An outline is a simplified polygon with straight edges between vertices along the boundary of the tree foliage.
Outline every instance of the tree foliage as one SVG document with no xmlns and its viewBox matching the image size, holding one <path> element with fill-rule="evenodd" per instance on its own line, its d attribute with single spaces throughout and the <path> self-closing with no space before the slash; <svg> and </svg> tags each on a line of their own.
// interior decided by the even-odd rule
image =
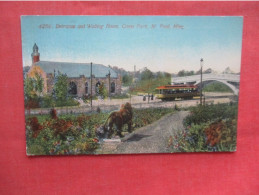
<svg viewBox="0 0 259 195">
<path fill-rule="evenodd" d="M 36 73 L 35 76 L 36 77 L 26 77 L 26 79 L 24 81 L 24 87 L 25 95 L 25 99 L 33 99 L 37 98 L 41 96 L 43 91 L 43 82 L 44 84 L 43 78 L 40 76 L 41 75 Z"/>
<path fill-rule="evenodd" d="M 58 74 L 55 79 L 54 89 L 53 93 L 54 97 L 57 101 L 65 101 L 67 99 L 68 93 L 68 79 L 67 75 L 66 75 L 59 73 Z"/>
<path fill-rule="evenodd" d="M 44 81 L 40 74 L 36 73 L 34 77 L 26 77 L 24 81 L 25 106 L 28 109 L 41 107 L 42 108 L 47 108 L 55 106 L 75 106 L 79 103 L 72 98 L 68 96 L 68 78 L 66 75 L 59 73 L 58 74 L 55 78 L 53 93 L 50 95 L 43 95 Z"/>
<path fill-rule="evenodd" d="M 163 73 L 159 71 L 160 72 L 157 72 L 156 76 L 159 80 L 160 79 L 164 77 L 164 74 Z"/>
<path fill-rule="evenodd" d="M 24 81 L 24 89 L 25 99 L 27 99 L 31 98 L 35 96 L 34 89 L 34 82 L 33 78 L 27 77 Z"/>
<path fill-rule="evenodd" d="M 39 107 L 40 101 L 40 99 L 42 95 L 44 82 L 42 76 L 41 78 L 40 74 L 36 73 L 34 77 L 26 77 L 24 81 L 24 85 L 25 103 L 25 107 L 29 109 Z"/>
<path fill-rule="evenodd" d="M 157 72 L 155 76 L 157 79 L 170 78 L 171 78 L 171 74 L 167 72 L 159 72 L 161 71 Z"/>
<path fill-rule="evenodd" d="M 123 85 L 127 85 L 125 86 L 131 85 L 133 80 L 133 76 L 128 74 L 125 74 L 122 78 Z"/>
<path fill-rule="evenodd" d="M 73 99 L 73 98 L 68 95 L 69 87 L 68 78 L 66 74 L 61 74 L 59 71 L 58 74 L 55 78 L 55 82 L 54 87 L 52 98 L 54 99 L 54 102 L 49 101 L 51 104 L 47 106 L 50 107 L 52 107 L 52 104 L 54 103 L 55 106 L 59 107 L 66 106 L 75 106 L 79 104 L 78 102 Z"/>
<path fill-rule="evenodd" d="M 161 78 L 155 78 L 147 80 L 142 81 L 142 80 L 136 84 L 136 85 L 132 90 L 133 92 L 137 92 L 138 94 L 138 92 L 151 93 L 156 93 L 155 89 L 160 86 L 167 85 L 171 83 L 171 77 L 163 77 Z"/>
<path fill-rule="evenodd" d="M 108 96 L 108 92 L 105 86 L 104 87 L 104 83 L 101 83 L 99 87 L 99 95 L 103 98 L 107 97 Z"/>
<path fill-rule="evenodd" d="M 143 81 L 144 80 L 148 80 L 154 78 L 154 76 L 152 72 L 147 68 L 145 68 L 145 69 L 141 74 L 141 80 Z"/>
<path fill-rule="evenodd" d="M 178 75 L 179 77 L 188 76 L 194 75 L 196 73 L 193 71 L 188 71 L 182 70 L 178 72 Z"/>
</svg>

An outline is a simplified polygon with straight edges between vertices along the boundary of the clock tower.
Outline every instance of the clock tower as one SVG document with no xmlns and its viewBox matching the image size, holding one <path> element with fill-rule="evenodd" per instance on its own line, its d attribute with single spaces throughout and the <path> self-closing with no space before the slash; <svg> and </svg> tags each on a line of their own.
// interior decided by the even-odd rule
<svg viewBox="0 0 259 195">
<path fill-rule="evenodd" d="M 36 62 L 40 61 L 40 53 L 38 51 L 38 45 L 37 47 L 36 42 L 33 47 L 33 53 L 31 54 L 32 60 L 32 64 L 33 66 Z"/>
</svg>

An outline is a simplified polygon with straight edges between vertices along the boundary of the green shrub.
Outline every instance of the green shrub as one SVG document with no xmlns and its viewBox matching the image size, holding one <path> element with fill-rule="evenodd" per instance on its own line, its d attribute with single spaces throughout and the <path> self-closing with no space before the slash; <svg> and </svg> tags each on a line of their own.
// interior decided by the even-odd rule
<svg viewBox="0 0 259 195">
<path fill-rule="evenodd" d="M 43 96 L 41 100 L 40 107 L 43 108 L 50 108 L 55 106 L 55 101 L 52 96 L 48 95 L 44 96 Z"/>
<path fill-rule="evenodd" d="M 196 107 L 192 107 L 190 110 L 191 114 L 185 118 L 184 123 L 185 127 L 186 126 L 193 124 L 196 124 L 205 123 L 209 121 L 215 121 L 221 119 L 232 119 L 237 118 L 237 103 L 234 103 L 230 104 L 225 104 L 207 105 L 203 106 L 199 105 Z"/>
<path fill-rule="evenodd" d="M 125 99 L 131 97 L 127 94 L 121 94 L 119 95 L 113 95 L 112 94 L 111 99 Z"/>
<path fill-rule="evenodd" d="M 237 118 L 237 103 L 232 103 L 230 104 L 221 104 L 213 105 L 199 106 L 191 108 L 191 114 L 185 118 L 183 122 L 184 124 L 185 130 L 176 132 L 176 134 L 170 138 L 171 142 L 170 146 L 173 152 L 188 152 L 221 151 L 235 151 L 236 147 L 236 140 Z M 205 134 L 205 129 L 212 128 L 211 125 L 213 124 L 222 124 L 217 136 L 218 136 L 219 140 L 212 145 L 206 141 L 210 138 Z"/>
<path fill-rule="evenodd" d="M 71 97 L 69 97 L 65 100 L 60 101 L 58 99 L 55 104 L 57 108 L 58 107 L 73 106 L 78 106 L 79 104 L 79 102 L 78 102 Z"/>
</svg>

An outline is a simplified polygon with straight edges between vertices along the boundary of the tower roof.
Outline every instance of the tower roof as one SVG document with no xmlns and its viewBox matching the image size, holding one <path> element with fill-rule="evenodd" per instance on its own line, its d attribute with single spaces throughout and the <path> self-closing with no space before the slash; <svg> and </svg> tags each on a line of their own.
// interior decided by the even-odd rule
<svg viewBox="0 0 259 195">
<path fill-rule="evenodd" d="M 33 47 L 33 50 L 38 50 L 38 47 L 36 43 L 35 43 Z"/>
</svg>

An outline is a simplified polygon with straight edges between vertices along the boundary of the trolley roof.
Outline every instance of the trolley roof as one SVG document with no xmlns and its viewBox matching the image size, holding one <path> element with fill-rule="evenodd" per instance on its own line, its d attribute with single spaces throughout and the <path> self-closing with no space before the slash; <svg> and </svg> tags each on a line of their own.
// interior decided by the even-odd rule
<svg viewBox="0 0 259 195">
<path fill-rule="evenodd" d="M 192 88 L 196 89 L 198 87 L 195 85 L 166 85 L 164 86 L 160 86 L 155 89 L 175 89 L 188 88 Z"/>
</svg>

